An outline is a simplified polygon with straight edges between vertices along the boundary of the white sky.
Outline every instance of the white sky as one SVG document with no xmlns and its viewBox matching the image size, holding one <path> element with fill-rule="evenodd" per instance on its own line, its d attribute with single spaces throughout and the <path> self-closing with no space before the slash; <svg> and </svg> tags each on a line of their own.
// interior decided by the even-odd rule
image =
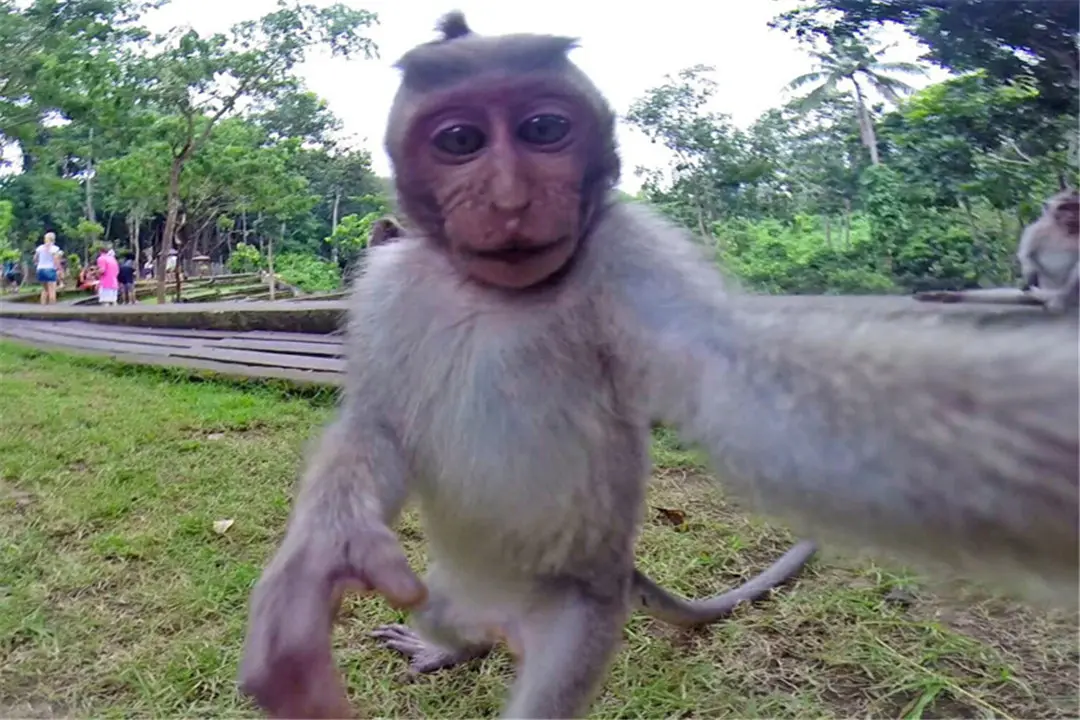
<svg viewBox="0 0 1080 720">
<path fill-rule="evenodd" d="M 664 76 L 696 64 L 715 65 L 719 91 L 714 109 L 731 115 L 736 124 L 746 127 L 764 111 L 785 101 L 783 86 L 792 78 L 812 69 L 809 60 L 791 36 L 767 27 L 769 19 L 798 3 L 787 0 L 670 0 L 635 11 L 618 9 L 621 5 L 593 0 L 544 0 L 540 4 L 482 0 L 344 0 L 348 3 L 379 13 L 380 24 L 369 32 L 380 48 L 379 60 L 346 60 L 314 55 L 299 70 L 308 87 L 325 99 L 356 142 L 371 151 L 375 172 L 389 176 L 389 163 L 381 147 L 385 121 L 399 77 L 391 64 L 414 45 L 435 38 L 434 24 L 441 15 L 454 8 L 462 10 L 473 29 L 479 33 L 540 32 L 579 37 L 581 47 L 571 55 L 606 95 L 618 114 L 625 113 L 632 102 L 650 88 L 662 83 Z M 275 8 L 275 0 L 176 0 L 147 16 L 144 22 L 156 33 L 187 24 L 201 33 L 224 31 L 234 22 L 255 18 Z M 666 163 L 666 152 L 624 125 L 618 131 L 624 166 L 622 188 L 632 193 L 640 184 L 633 171 L 638 166 L 660 167 Z M 880 40 L 901 42 L 888 59 L 914 61 L 919 53 L 917 45 L 901 31 L 894 29 L 880 35 Z M 946 75 L 933 68 L 928 79 L 914 77 L 907 80 L 917 88 Z"/>
</svg>

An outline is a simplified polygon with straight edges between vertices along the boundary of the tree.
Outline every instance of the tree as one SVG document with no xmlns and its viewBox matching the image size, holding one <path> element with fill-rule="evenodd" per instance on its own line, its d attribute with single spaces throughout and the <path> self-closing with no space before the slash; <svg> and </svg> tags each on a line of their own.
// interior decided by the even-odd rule
<svg viewBox="0 0 1080 720">
<path fill-rule="evenodd" d="M 292 71 L 314 45 L 328 46 L 333 54 L 347 57 L 358 54 L 368 58 L 377 54 L 375 44 L 360 32 L 378 20 L 373 13 L 336 4 L 321 9 L 312 5 L 290 5 L 280 0 L 279 9 L 255 21 L 240 22 L 227 33 L 203 37 L 191 29 L 174 38 L 158 38 L 167 48 L 137 65 L 137 83 L 149 106 L 166 115 L 163 121 L 170 137 L 171 160 L 167 183 L 166 216 L 157 261 L 158 302 L 165 302 L 165 259 L 174 242 L 180 207 L 180 179 L 186 165 L 205 145 L 218 122 L 236 110 L 242 101 L 269 101 L 298 88 Z"/>
<path fill-rule="evenodd" d="M 95 99 L 95 93 L 106 80 L 109 66 L 116 53 L 125 43 L 136 42 L 147 34 L 136 22 L 146 9 L 162 4 L 162 0 L 35 0 L 20 7 L 7 0 L 0 3 L 0 142 L 17 142 L 23 151 L 25 170 L 33 163 L 33 151 L 47 120 L 78 115 Z"/>
<path fill-rule="evenodd" d="M 781 14 L 771 24 L 799 37 L 859 37 L 875 25 L 894 23 L 902 26 L 929 50 L 923 59 L 955 72 L 982 70 L 990 77 L 1002 82 L 1030 77 L 1036 82 L 1045 111 L 1054 114 L 1076 114 L 1080 92 L 1080 51 L 1077 41 L 1080 30 L 1080 16 L 1073 2 L 1038 0 L 834 0 L 815 0 L 806 6 Z"/>
<path fill-rule="evenodd" d="M 911 92 L 912 88 L 898 79 L 891 77 L 886 73 L 922 74 L 923 70 L 918 65 L 904 62 L 883 62 L 881 57 L 888 47 L 874 51 L 858 40 L 848 37 L 829 35 L 828 39 L 829 51 L 812 50 L 809 55 L 817 61 L 817 68 L 813 71 L 794 78 L 788 85 L 789 90 L 797 90 L 813 83 L 820 83 L 798 101 L 796 106 L 805 109 L 814 108 L 835 92 L 841 83 L 849 83 L 854 91 L 859 131 L 863 143 L 869 152 L 872 166 L 880 162 L 874 123 L 863 86 L 863 81 L 893 103 L 898 102 L 901 93 Z"/>
<path fill-rule="evenodd" d="M 726 214 L 745 209 L 748 190 L 770 178 L 775 169 L 769 159 L 756 152 L 752 137 L 734 127 L 729 117 L 706 109 L 716 92 L 716 83 L 708 76 L 714 71 L 711 67 L 700 65 L 682 70 L 674 77 L 669 76 L 663 85 L 649 90 L 632 104 L 625 119 L 643 132 L 652 142 L 664 145 L 675 156 L 670 167 L 671 183 L 665 183 L 665 172 L 638 170 L 646 177 L 643 188 L 647 196 L 667 213 L 696 230 L 704 237 L 712 237 L 711 225 Z"/>
</svg>

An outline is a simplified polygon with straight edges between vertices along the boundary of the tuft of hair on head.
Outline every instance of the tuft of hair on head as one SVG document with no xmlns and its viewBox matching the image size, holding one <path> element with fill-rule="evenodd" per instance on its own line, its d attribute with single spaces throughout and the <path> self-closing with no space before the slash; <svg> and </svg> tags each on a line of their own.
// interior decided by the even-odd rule
<svg viewBox="0 0 1080 720">
<path fill-rule="evenodd" d="M 472 30 L 468 25 L 463 12 L 459 10 L 454 10 L 441 17 L 436 25 L 436 30 L 443 35 L 443 41 L 448 41 L 472 34 Z"/>
</svg>

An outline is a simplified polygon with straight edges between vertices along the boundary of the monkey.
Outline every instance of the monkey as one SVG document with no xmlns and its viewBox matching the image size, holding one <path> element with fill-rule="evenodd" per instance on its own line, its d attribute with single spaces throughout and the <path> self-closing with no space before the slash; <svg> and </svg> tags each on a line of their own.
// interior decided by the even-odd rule
<svg viewBox="0 0 1080 720">
<path fill-rule="evenodd" d="M 1045 202 L 1041 216 L 1026 227 L 1021 236 L 1017 253 L 1020 264 L 1024 291 L 1031 292 L 1041 299 L 1048 310 L 1059 312 L 1080 302 L 1080 192 L 1072 188 L 1065 188 Z"/>
<path fill-rule="evenodd" d="M 836 540 L 987 578 L 1029 597 L 1075 605 L 1078 578 L 1080 413 L 1077 343 L 1061 324 L 983 331 L 847 313 L 749 313 L 694 236 L 644 204 L 619 200 L 614 193 L 620 173 L 614 113 L 599 89 L 569 57 L 573 38 L 540 34 L 480 35 L 456 12 L 442 22 L 442 37 L 409 50 L 397 63 L 401 76 L 384 137 L 406 233 L 364 259 L 366 267 L 352 282 L 346 334 L 346 378 L 336 416 L 323 430 L 305 463 L 284 537 L 252 591 L 238 685 L 263 709 L 277 717 L 344 717 L 352 711 L 330 647 L 331 628 L 344 591 L 380 594 L 391 606 L 411 609 L 411 628 L 377 629 L 415 661 L 459 659 L 503 641 L 518 661 L 503 717 L 574 717 L 585 713 L 602 684 L 644 580 L 632 558 L 650 465 L 650 424 L 658 419 L 704 449 L 728 491 L 819 542 Z M 413 571 L 391 527 L 408 501 L 417 502 L 430 559 L 423 580 Z"/>
<path fill-rule="evenodd" d="M 405 233 L 399 222 L 393 216 L 386 216 L 376 221 L 373 225 L 369 236 L 368 247 L 374 247 L 388 243 L 395 239 L 402 237 Z"/>
</svg>

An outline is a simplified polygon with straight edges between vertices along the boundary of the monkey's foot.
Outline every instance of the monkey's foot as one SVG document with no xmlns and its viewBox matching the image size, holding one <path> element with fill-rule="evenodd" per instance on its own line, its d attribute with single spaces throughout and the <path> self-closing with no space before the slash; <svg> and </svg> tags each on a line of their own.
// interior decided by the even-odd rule
<svg viewBox="0 0 1080 720">
<path fill-rule="evenodd" d="M 490 646 L 472 646 L 459 649 L 451 649 L 436 645 L 422 638 L 408 626 L 397 624 L 383 625 L 369 634 L 383 646 L 404 655 L 409 661 L 409 674 L 425 674 L 456 666 L 484 656 L 491 650 Z"/>
</svg>

